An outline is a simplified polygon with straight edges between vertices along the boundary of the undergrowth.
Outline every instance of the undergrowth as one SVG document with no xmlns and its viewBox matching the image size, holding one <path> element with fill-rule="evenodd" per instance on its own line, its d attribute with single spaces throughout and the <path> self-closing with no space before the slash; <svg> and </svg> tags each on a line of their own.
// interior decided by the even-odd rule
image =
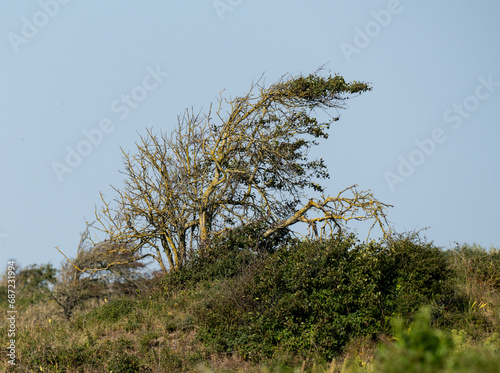
<svg viewBox="0 0 500 373">
<path fill-rule="evenodd" d="M 16 367 L 7 365 L 6 350 L 1 351 L 3 371 L 86 372 L 328 372 L 494 372 L 500 364 L 499 292 L 500 286 L 500 256 L 498 251 L 463 245 L 446 252 L 420 238 L 418 234 L 397 235 L 382 241 L 361 243 L 352 235 L 318 241 L 293 239 L 285 231 L 265 242 L 259 242 L 262 227 L 255 226 L 237 230 L 213 243 L 208 251 L 200 255 L 184 268 L 165 277 L 150 280 L 145 290 L 90 302 L 76 312 L 71 320 L 66 320 L 55 304 L 31 291 L 25 293 L 29 300 L 20 300 L 16 340 Z M 9 339 L 5 331 L 1 338 L 2 346 L 8 346 Z M 32 266 L 29 273 L 39 273 Z"/>
</svg>

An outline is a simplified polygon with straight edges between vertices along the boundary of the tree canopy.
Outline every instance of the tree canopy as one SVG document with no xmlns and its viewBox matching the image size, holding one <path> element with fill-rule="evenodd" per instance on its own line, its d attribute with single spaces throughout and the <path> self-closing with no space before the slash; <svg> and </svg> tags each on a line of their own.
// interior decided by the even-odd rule
<svg viewBox="0 0 500 373">
<path fill-rule="evenodd" d="M 156 134 L 150 128 L 137 144 L 137 153 L 131 154 L 123 151 L 125 183 L 124 187 L 115 189 L 117 196 L 113 202 L 107 202 L 101 194 L 104 206 L 96 215 L 108 242 L 118 243 L 131 252 L 155 259 L 166 273 L 171 268 L 181 268 L 198 251 L 205 250 L 210 240 L 238 226 L 242 226 L 258 220 L 267 222 L 267 231 L 262 235 L 266 238 L 299 222 L 306 223 L 316 236 L 342 229 L 344 223 L 350 220 L 364 220 L 371 219 L 384 230 L 386 205 L 376 200 L 369 191 L 358 191 L 354 185 L 333 196 L 309 198 L 306 191 L 325 192 L 320 180 L 330 177 L 324 159 L 309 159 L 309 151 L 323 139 L 327 139 L 331 123 L 339 119 L 338 110 L 346 108 L 346 100 L 372 89 L 369 84 L 357 81 L 347 82 L 339 75 L 323 77 L 317 72 L 307 76 L 285 76 L 267 88 L 258 80 L 242 97 L 226 98 L 221 95 L 217 105 L 213 106 L 204 114 L 187 111 L 179 117 L 177 126 L 171 133 L 163 132 Z M 328 121 L 320 122 L 317 118 L 318 109 L 326 113 Z"/>
</svg>

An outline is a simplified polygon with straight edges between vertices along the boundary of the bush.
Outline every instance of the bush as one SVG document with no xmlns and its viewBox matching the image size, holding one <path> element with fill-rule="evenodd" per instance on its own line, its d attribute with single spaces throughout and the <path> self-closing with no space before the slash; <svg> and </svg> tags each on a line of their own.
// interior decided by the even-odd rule
<svg viewBox="0 0 500 373">
<path fill-rule="evenodd" d="M 42 264 L 40 265 L 34 264 L 18 270 L 16 281 L 17 292 L 16 305 L 20 307 L 25 308 L 32 304 L 43 301 L 47 298 L 49 289 L 56 281 L 57 270 L 50 264 Z M 0 282 L 0 293 L 7 294 L 7 280 L 6 273 L 4 273 Z M 6 296 L 0 299 L 0 307 L 7 308 L 9 304 Z"/>
<path fill-rule="evenodd" d="M 410 373 L 431 372 L 497 372 L 500 365 L 500 356 L 496 347 L 485 346 L 481 349 L 467 347 L 460 351 L 453 341 L 452 335 L 447 332 L 431 328 L 431 311 L 430 307 L 423 307 L 409 325 L 400 317 L 393 320 L 395 342 L 390 347 L 382 347 L 378 352 L 374 366 L 374 371 L 389 373 L 406 372 Z"/>
<path fill-rule="evenodd" d="M 378 286 L 379 274 L 374 262 L 376 252 L 365 246 L 357 245 L 353 236 L 346 239 L 334 239 L 327 241 L 304 241 L 279 252 L 267 261 L 261 272 L 256 275 L 251 296 L 258 300 L 260 311 L 250 319 L 263 331 L 268 331 L 265 340 L 270 347 L 279 344 L 288 350 L 305 354 L 317 354 L 330 360 L 335 353 L 339 352 L 352 336 L 374 332 L 380 328 L 380 311 L 383 301 Z"/>
<path fill-rule="evenodd" d="M 431 309 L 427 307 L 422 309 L 416 315 L 412 324 L 407 328 L 402 318 L 395 318 L 393 322 L 395 343 L 388 349 L 381 350 L 379 358 L 379 364 L 384 364 L 384 372 L 433 372 L 445 368 L 450 354 L 453 348 L 453 342 L 450 335 L 439 330 L 432 329 L 430 324 L 431 320 Z"/>
<path fill-rule="evenodd" d="M 445 253 L 439 248 L 424 240 L 417 233 L 397 234 L 385 240 L 384 244 L 388 249 L 381 258 L 383 275 L 381 287 L 386 294 L 387 309 L 391 311 L 387 316 L 399 315 L 406 317 L 414 313 L 424 304 L 433 304 L 453 295 L 452 273 Z"/>
<path fill-rule="evenodd" d="M 416 235 L 400 236 L 386 241 L 360 244 L 352 234 L 347 237 L 336 237 L 328 240 L 304 241 L 295 241 L 271 254 L 238 277 L 218 282 L 218 289 L 198 307 L 197 316 L 202 327 L 200 336 L 218 351 L 239 351 L 249 358 L 274 357 L 285 351 L 304 356 L 314 356 L 329 360 L 340 353 L 349 340 L 358 336 L 374 335 L 390 331 L 390 320 L 394 314 L 409 316 L 421 306 L 446 296 L 450 290 L 448 263 L 443 253 L 431 244 L 420 241 Z"/>
<path fill-rule="evenodd" d="M 172 271 L 167 277 L 167 287 L 172 288 L 178 288 L 189 287 L 201 281 L 210 281 L 218 279 L 232 278 L 239 275 L 258 259 L 264 257 L 268 254 L 274 252 L 290 240 L 290 234 L 288 229 L 284 229 L 266 239 L 262 239 L 262 235 L 267 230 L 268 225 L 262 222 L 256 222 L 230 230 L 226 234 L 212 240 L 209 245 L 206 251 L 201 251 L 184 267 L 177 271 Z"/>
</svg>

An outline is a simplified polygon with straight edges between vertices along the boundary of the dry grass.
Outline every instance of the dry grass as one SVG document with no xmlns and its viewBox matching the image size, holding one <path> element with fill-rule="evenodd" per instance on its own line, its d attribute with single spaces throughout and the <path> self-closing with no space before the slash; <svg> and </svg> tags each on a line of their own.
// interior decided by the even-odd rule
<svg viewBox="0 0 500 373">
<path fill-rule="evenodd" d="M 452 252 L 451 265 L 456 274 L 456 292 L 468 300 L 467 310 L 466 311 L 471 318 L 478 317 L 483 317 L 491 327 L 492 331 L 500 332 L 500 251 L 494 249 L 486 250 L 476 245 L 469 246 L 465 245 Z"/>
</svg>

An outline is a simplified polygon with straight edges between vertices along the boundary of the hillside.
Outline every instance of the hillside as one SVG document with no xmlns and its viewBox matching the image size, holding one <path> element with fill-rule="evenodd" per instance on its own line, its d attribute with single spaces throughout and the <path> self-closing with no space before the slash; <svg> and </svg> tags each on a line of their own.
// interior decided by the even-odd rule
<svg viewBox="0 0 500 373">
<path fill-rule="evenodd" d="M 9 366 L 6 350 L 2 351 L 2 371 L 87 372 L 293 372 L 407 371 L 466 372 L 497 372 L 500 365 L 500 294 L 500 252 L 467 245 L 450 251 L 442 251 L 415 234 L 394 236 L 384 241 L 361 243 L 353 235 L 333 237 L 327 240 L 299 240 L 288 237 L 255 246 L 257 234 L 236 230 L 219 241 L 204 255 L 200 255 L 188 265 L 165 276 L 137 279 L 144 285 L 127 294 L 115 290 L 115 294 L 82 301 L 68 321 L 57 303 L 46 296 L 51 287 L 45 281 L 27 281 L 17 290 L 16 349 L 16 367 Z M 8 321 L 3 318 L 2 345 L 9 346 L 7 333 Z M 7 310 L 8 302 L 3 299 L 2 308 Z"/>
</svg>

